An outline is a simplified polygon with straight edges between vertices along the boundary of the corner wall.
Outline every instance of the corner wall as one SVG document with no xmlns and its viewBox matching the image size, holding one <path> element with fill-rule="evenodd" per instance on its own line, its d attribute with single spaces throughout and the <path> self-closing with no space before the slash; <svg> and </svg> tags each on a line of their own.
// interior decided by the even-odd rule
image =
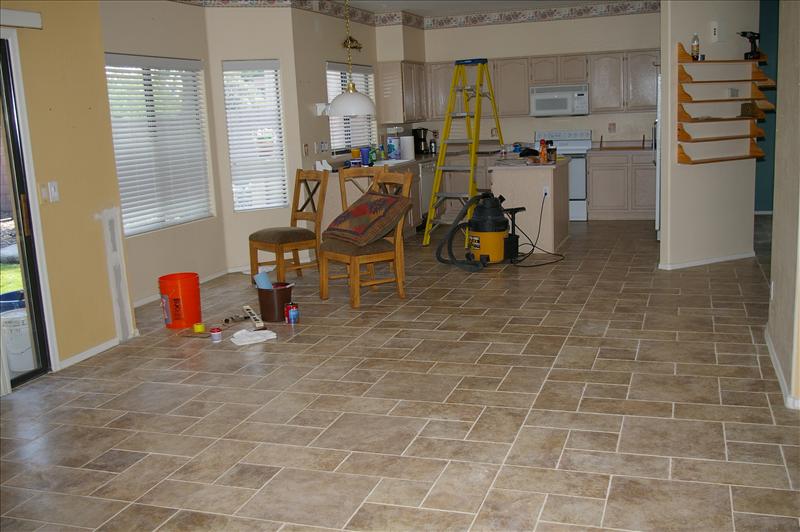
<svg viewBox="0 0 800 532">
<path fill-rule="evenodd" d="M 775 181 L 774 210 L 772 232 L 771 280 L 774 284 L 773 297 L 770 304 L 767 332 L 770 349 L 777 371 L 782 379 L 787 406 L 800 409 L 800 145 L 797 134 L 797 128 L 800 123 L 800 13 L 800 2 L 782 1 L 780 5 L 780 28 L 777 60 L 780 73 L 777 90 Z"/>
<path fill-rule="evenodd" d="M 63 361 L 116 339 L 112 301 L 106 265 L 106 253 L 101 225 L 93 216 L 105 209 L 119 205 L 119 200 L 106 87 L 100 15 L 97 2 L 21 1 L 3 1 L 3 8 L 40 12 L 44 29 L 17 29 L 32 153 L 25 155 L 31 160 L 38 185 L 53 180 L 58 182 L 61 200 L 57 203 L 40 205 L 44 246 L 54 321 L 47 326 L 54 329 L 59 358 Z M 30 200 L 35 201 L 38 195 L 33 189 Z"/>
<path fill-rule="evenodd" d="M 741 57 L 749 48 L 748 43 L 734 32 L 758 27 L 758 1 L 742 0 L 723 2 L 713 0 L 695 1 L 664 0 L 661 5 L 662 117 L 661 123 L 662 155 L 660 268 L 672 269 L 753 256 L 753 220 L 755 161 L 751 159 L 699 165 L 678 165 L 677 160 L 677 43 L 681 41 L 688 50 L 693 33 L 699 33 L 702 53 L 709 59 L 727 59 Z M 711 43 L 708 27 L 712 19 L 720 24 L 721 32 L 719 43 Z"/>
</svg>

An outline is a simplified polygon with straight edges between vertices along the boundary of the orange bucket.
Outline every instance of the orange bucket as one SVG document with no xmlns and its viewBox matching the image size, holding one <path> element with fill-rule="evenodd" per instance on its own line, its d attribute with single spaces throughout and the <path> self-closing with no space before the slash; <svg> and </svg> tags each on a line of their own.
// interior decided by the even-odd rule
<svg viewBox="0 0 800 532">
<path fill-rule="evenodd" d="M 188 272 L 175 273 L 159 277 L 159 289 L 163 315 L 166 327 L 172 329 L 179 329 L 192 327 L 196 323 L 202 322 L 200 298 L 199 277 L 197 273 Z"/>
</svg>

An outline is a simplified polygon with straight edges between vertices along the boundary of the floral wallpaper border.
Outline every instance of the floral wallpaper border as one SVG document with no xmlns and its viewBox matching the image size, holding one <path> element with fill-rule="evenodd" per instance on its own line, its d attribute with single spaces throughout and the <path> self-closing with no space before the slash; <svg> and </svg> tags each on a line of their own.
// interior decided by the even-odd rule
<svg viewBox="0 0 800 532">
<path fill-rule="evenodd" d="M 352 21 L 375 26 L 403 25 L 421 29 L 437 29 L 562 20 L 625 15 L 656 13 L 660 12 L 660 0 L 624 0 L 569 7 L 544 8 L 436 17 L 424 17 L 404 11 L 377 14 L 369 11 L 352 7 L 350 11 Z M 330 0 L 171 0 L 176 2 L 203 7 L 292 7 L 344 19 L 344 4 Z"/>
</svg>

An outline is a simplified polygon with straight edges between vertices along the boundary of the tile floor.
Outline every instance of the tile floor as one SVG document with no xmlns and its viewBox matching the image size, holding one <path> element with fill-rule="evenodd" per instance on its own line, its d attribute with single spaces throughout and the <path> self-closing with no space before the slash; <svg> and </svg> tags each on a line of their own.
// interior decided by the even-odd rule
<svg viewBox="0 0 800 532">
<path fill-rule="evenodd" d="M 614 222 L 575 226 L 562 263 L 538 268 L 494 267 L 473 275 L 434 262 L 431 248 L 408 246 L 408 299 L 399 301 L 390 287 L 364 293 L 362 309 L 350 310 L 344 285 L 339 281 L 327 303 L 318 300 L 316 276 L 300 278 L 295 291 L 303 315 L 299 326 L 276 325 L 279 340 L 243 348 L 177 336 L 162 328 L 158 306 L 149 305 L 136 312 L 142 337 L 35 382 L 2 399 L 1 527 L 5 530 L 268 530 L 297 531 L 313 527 L 360 530 L 496 530 L 578 531 L 588 529 L 742 531 L 800 530 L 800 414 L 785 409 L 763 339 L 769 289 L 758 260 L 746 260 L 674 272 L 657 270 L 658 252 L 650 222 Z M 244 275 L 229 275 L 202 286 L 206 321 L 218 320 L 257 300 Z"/>
</svg>

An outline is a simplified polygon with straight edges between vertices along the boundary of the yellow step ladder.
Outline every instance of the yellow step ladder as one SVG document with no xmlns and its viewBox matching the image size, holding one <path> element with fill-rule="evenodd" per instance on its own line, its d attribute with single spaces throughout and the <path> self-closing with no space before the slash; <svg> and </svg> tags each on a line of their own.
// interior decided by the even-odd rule
<svg viewBox="0 0 800 532">
<path fill-rule="evenodd" d="M 432 231 L 444 221 L 435 215 L 446 201 L 458 201 L 462 205 L 466 204 L 469 198 L 478 193 L 475 177 L 475 171 L 480 140 L 481 111 L 483 98 L 488 98 L 491 105 L 492 113 L 499 143 L 504 144 L 487 59 L 483 58 L 456 60 L 455 63 L 442 134 L 439 144 L 439 151 L 436 164 L 432 191 L 428 209 L 424 235 L 423 245 L 429 245 Z M 443 172 L 463 172 L 469 174 L 469 193 L 441 192 Z M 450 145 L 469 146 L 469 165 L 447 165 L 446 160 Z M 466 138 L 450 138 L 451 129 L 454 119 L 465 119 Z M 467 67 L 476 67 L 474 84 L 470 84 L 469 76 L 467 72 Z M 461 110 L 455 111 L 460 97 Z M 468 217 L 473 213 L 471 208 Z"/>
</svg>

